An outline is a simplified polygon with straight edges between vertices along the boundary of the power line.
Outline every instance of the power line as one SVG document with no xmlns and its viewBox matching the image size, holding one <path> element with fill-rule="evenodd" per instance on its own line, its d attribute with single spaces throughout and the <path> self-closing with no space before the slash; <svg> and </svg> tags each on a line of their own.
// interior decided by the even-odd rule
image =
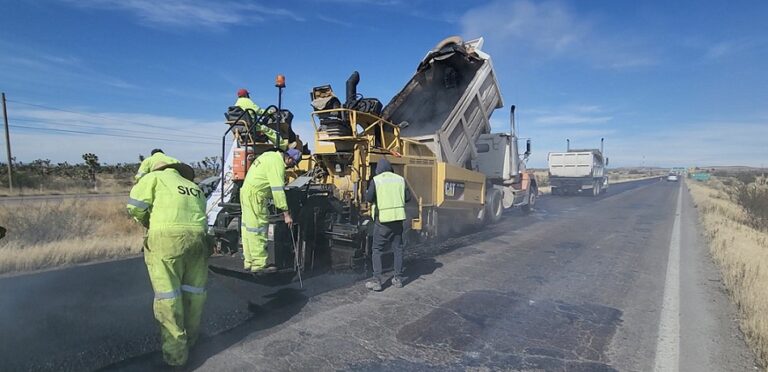
<svg viewBox="0 0 768 372">
<path fill-rule="evenodd" d="M 167 133 L 163 133 L 142 131 L 118 128 L 104 127 L 100 127 L 92 125 L 77 124 L 71 123 L 61 123 L 53 121 L 16 118 L 9 118 L 9 120 L 48 125 L 53 125 L 68 126 L 79 127 L 97 130 L 117 131 L 150 135 L 159 135 L 164 136 L 169 134 Z M 211 136 L 199 136 L 184 134 L 180 134 L 174 133 L 174 136 L 179 137 L 184 137 L 200 139 L 211 139 Z"/>
<path fill-rule="evenodd" d="M 124 138 L 129 138 L 150 140 L 161 141 L 187 143 L 214 145 L 219 143 L 213 142 L 207 142 L 186 140 L 174 139 L 160 139 L 156 138 L 139 136 L 127 135 L 123 135 L 103 133 L 97 133 L 73 130 L 60 129 L 48 128 L 32 127 L 16 125 L 10 125 L 10 127 L 23 129 L 43 131 L 49 131 L 66 133 L 81 134 L 101 136 Z"/>
<path fill-rule="evenodd" d="M 19 104 L 31 106 L 45 109 L 69 113 L 86 116 L 107 120 L 123 122 L 132 124 L 154 128 L 159 129 L 168 130 L 168 128 L 161 126 L 135 121 L 117 118 L 112 118 L 105 116 L 88 113 L 80 112 L 49 106 L 14 100 L 7 100 L 7 102 L 11 102 Z M 202 135 L 202 133 L 196 133 Z"/>
</svg>

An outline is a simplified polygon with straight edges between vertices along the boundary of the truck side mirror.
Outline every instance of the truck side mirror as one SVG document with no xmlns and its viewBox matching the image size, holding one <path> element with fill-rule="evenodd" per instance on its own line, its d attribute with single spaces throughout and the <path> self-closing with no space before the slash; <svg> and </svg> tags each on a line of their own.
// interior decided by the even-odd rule
<svg viewBox="0 0 768 372">
<path fill-rule="evenodd" d="M 531 154 L 531 141 L 529 138 L 526 142 L 526 148 L 525 155 L 528 156 Z"/>
</svg>

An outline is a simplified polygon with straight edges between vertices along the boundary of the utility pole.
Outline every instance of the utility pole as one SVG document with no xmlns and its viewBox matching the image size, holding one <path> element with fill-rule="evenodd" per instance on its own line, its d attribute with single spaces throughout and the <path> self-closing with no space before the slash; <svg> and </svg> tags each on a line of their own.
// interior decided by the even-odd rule
<svg viewBox="0 0 768 372">
<path fill-rule="evenodd" d="M 11 148 L 9 130 L 8 118 L 6 106 L 6 98 L 5 93 L 2 93 L 2 104 L 4 120 L 5 134 L 6 143 L 7 157 L 8 165 L 7 163 L 8 173 L 9 190 L 12 194 L 13 191 L 12 172 L 12 164 Z"/>
</svg>

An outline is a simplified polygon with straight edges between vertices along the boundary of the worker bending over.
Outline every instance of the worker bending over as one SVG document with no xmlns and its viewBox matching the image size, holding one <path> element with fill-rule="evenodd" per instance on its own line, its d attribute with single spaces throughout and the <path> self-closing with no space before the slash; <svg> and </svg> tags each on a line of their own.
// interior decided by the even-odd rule
<svg viewBox="0 0 768 372">
<path fill-rule="evenodd" d="M 290 226 L 294 222 L 289 212 L 285 192 L 285 168 L 297 165 L 301 158 L 301 151 L 294 149 L 290 149 L 285 152 L 271 151 L 264 153 L 254 160 L 248 171 L 240 192 L 240 199 L 242 211 L 242 221 L 241 232 L 244 260 L 244 269 L 258 274 L 276 271 L 274 266 L 266 267 L 268 255 L 267 249 L 268 212 L 268 201 L 272 199 L 276 208 L 283 211 L 284 222 Z"/>
<path fill-rule="evenodd" d="M 159 149 L 153 149 L 151 152 L 151 156 L 146 158 L 142 161 L 140 165 L 137 173 L 134 177 L 136 182 L 137 181 L 152 170 L 156 164 L 160 163 L 169 164 L 180 163 L 180 161 L 174 158 L 168 156 L 164 154 L 163 150 Z"/>
<path fill-rule="evenodd" d="M 252 110 L 257 115 L 262 115 L 266 112 L 251 100 L 248 90 L 244 89 L 239 89 L 237 93 L 238 98 L 234 104 L 250 114 L 253 122 L 257 119 L 248 110 Z M 273 129 L 257 123 L 256 131 L 263 133 L 273 144 L 277 144 L 277 132 Z M 279 148 L 283 150 L 288 148 L 288 139 L 281 139 Z"/>
<path fill-rule="evenodd" d="M 206 201 L 203 193 L 193 181 L 194 175 L 192 168 L 182 163 L 166 164 L 161 162 L 155 164 L 152 171 L 140 179 L 131 191 L 127 207 L 130 214 L 149 230 L 145 241 L 144 258 L 154 292 L 154 315 L 160 327 L 162 350 L 165 362 L 173 367 L 186 364 L 189 349 L 197 341 L 203 307 L 206 298 L 207 262 L 209 247 L 206 231 Z"/>
<path fill-rule="evenodd" d="M 387 246 L 391 245 L 394 255 L 394 273 L 391 282 L 394 287 L 399 288 L 403 287 L 403 245 L 402 237 L 406 216 L 404 204 L 410 200 L 410 194 L 403 177 L 394 173 L 391 165 L 388 160 L 382 158 L 377 164 L 374 177 L 366 193 L 366 201 L 373 204 L 374 224 L 374 232 L 372 252 L 373 278 L 365 282 L 366 288 L 376 291 L 382 291 L 382 266 L 381 255 Z"/>
</svg>

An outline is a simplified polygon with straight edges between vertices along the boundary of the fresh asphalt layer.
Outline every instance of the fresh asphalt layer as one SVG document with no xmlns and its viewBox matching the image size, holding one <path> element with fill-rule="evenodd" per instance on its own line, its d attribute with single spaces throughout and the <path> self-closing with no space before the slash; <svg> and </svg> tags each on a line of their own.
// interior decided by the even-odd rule
<svg viewBox="0 0 768 372">
<path fill-rule="evenodd" d="M 348 370 L 461 371 L 469 369 L 571 371 L 648 371 L 662 363 L 662 370 L 743 371 L 754 369 L 754 359 L 738 329 L 734 306 L 729 302 L 717 271 L 697 230 L 696 210 L 686 190 L 680 184 L 649 180 L 614 185 L 601 197 L 542 197 L 531 215 L 510 211 L 497 225 L 437 244 L 407 248 L 406 273 L 409 279 L 403 289 L 388 287 L 381 293 L 368 292 L 362 285 L 363 274 L 351 272 L 327 273 L 303 278 L 303 289 L 288 277 L 256 282 L 224 271 L 211 272 L 203 324 L 204 339 L 192 351 L 188 370 Z M 140 258 L 2 278 L 0 286 L 0 370 L 111 370 L 144 371 L 160 368 L 159 337 L 151 312 L 152 293 L 143 262 Z M 668 341 L 677 347 L 659 347 Z"/>
</svg>

